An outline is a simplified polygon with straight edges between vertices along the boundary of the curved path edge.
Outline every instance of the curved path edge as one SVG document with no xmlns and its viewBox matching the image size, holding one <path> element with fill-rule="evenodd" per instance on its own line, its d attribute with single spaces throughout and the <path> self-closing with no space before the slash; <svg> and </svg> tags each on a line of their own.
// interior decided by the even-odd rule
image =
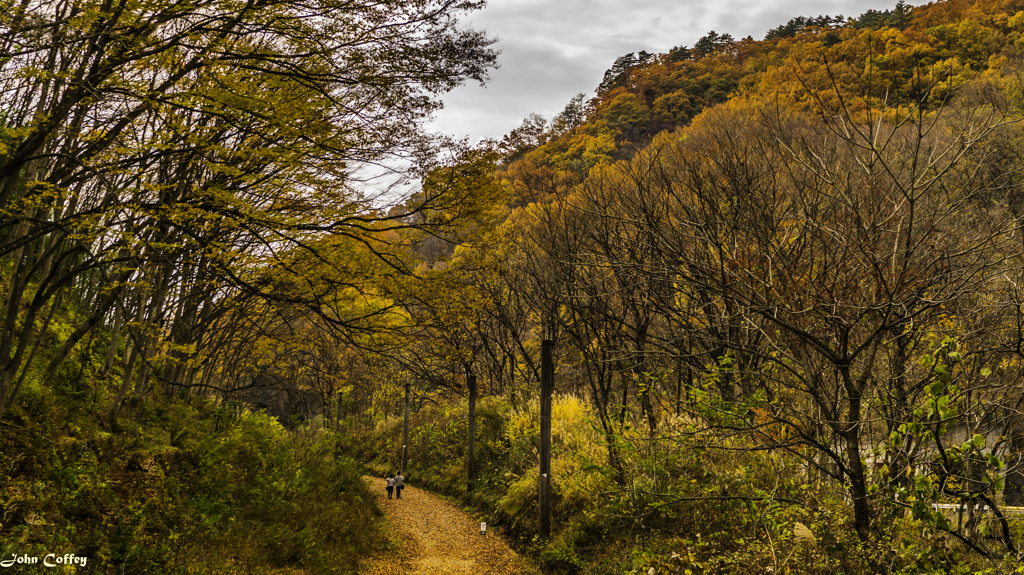
<svg viewBox="0 0 1024 575">
<path fill-rule="evenodd" d="M 371 491 L 375 494 L 388 522 L 387 531 L 393 544 L 370 559 L 359 571 L 364 575 L 392 575 L 397 573 L 409 575 L 533 575 L 539 572 L 526 560 L 515 553 L 501 538 L 490 532 L 486 535 L 480 535 L 480 522 L 446 500 L 427 491 L 406 485 L 401 499 L 388 499 L 382 478 L 363 477 L 372 484 Z"/>
</svg>

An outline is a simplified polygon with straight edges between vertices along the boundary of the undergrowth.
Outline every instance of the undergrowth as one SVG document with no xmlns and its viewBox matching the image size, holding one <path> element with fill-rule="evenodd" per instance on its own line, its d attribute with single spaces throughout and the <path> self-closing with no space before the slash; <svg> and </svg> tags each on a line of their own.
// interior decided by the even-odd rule
<svg viewBox="0 0 1024 575">
<path fill-rule="evenodd" d="M 465 450 L 467 407 L 465 402 L 425 408 L 411 418 L 407 481 L 460 499 L 505 533 L 519 550 L 536 558 L 547 573 L 602 575 L 663 574 L 755 574 L 772 573 L 838 575 L 973 573 L 1024 573 L 1020 566 L 1007 560 L 987 561 L 967 552 L 956 542 L 906 516 L 896 515 L 888 528 L 862 543 L 851 527 L 851 510 L 842 492 L 820 480 L 795 458 L 774 452 L 740 449 L 742 438 L 711 443 L 684 416 L 664 419 L 654 438 L 627 422 L 610 437 L 621 471 L 609 464 L 608 440 L 583 400 L 570 396 L 555 397 L 552 414 L 552 539 L 546 543 L 536 539 L 539 422 L 537 402 L 517 409 L 501 398 L 485 398 L 478 403 L 478 478 L 476 491 L 466 494 Z M 345 451 L 383 475 L 398 468 L 403 420 L 393 418 L 348 430 Z M 800 523 L 811 535 L 798 539 L 793 532 Z"/>
<path fill-rule="evenodd" d="M 380 514 L 352 459 L 335 459 L 335 435 L 321 431 L 286 431 L 274 418 L 239 407 L 182 404 L 166 401 L 127 407 L 112 432 L 99 424 L 87 397 L 73 389 L 25 388 L 0 431 L 0 558 L 72 554 L 87 558 L 86 568 L 78 572 L 147 574 L 354 573 L 360 559 L 379 547 L 383 539 L 375 525 Z"/>
</svg>

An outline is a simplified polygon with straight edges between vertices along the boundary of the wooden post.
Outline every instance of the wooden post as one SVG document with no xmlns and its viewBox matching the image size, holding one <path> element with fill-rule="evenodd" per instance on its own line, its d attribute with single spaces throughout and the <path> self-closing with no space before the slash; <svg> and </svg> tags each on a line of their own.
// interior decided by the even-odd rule
<svg viewBox="0 0 1024 575">
<path fill-rule="evenodd" d="M 554 342 L 550 340 L 542 340 L 541 366 L 540 425 L 540 453 L 539 502 L 539 537 L 546 542 L 550 537 L 550 495 L 551 431 L 551 406 L 553 386 L 553 348 Z"/>
<path fill-rule="evenodd" d="M 342 442 L 340 438 L 341 425 L 343 392 L 339 390 L 337 393 L 336 412 L 334 427 L 335 434 L 334 455 L 334 459 L 337 460 L 340 458 L 342 449 Z"/>
<path fill-rule="evenodd" d="M 338 390 L 337 397 L 337 403 L 335 423 L 335 432 L 340 434 L 340 423 L 342 416 L 342 410 L 343 392 Z"/>
<path fill-rule="evenodd" d="M 404 474 L 406 468 L 408 457 L 409 416 L 410 410 L 410 382 L 406 380 L 404 387 L 404 417 L 402 443 L 401 454 L 401 472 Z"/>
<path fill-rule="evenodd" d="M 476 375 L 469 374 L 467 378 L 468 398 L 469 403 L 468 408 L 469 412 L 468 417 L 467 444 L 467 493 L 472 493 L 475 488 L 476 474 L 475 447 L 476 423 L 477 381 Z"/>
</svg>

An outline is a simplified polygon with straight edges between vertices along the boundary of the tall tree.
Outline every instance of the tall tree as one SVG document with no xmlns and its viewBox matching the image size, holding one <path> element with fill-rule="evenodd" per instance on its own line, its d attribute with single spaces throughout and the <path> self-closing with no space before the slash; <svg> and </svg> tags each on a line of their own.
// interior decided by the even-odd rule
<svg viewBox="0 0 1024 575">
<path fill-rule="evenodd" d="M 255 269 L 287 263 L 276 256 L 325 234 L 361 241 L 382 231 L 372 223 L 389 219 L 366 209 L 350 173 L 360 163 L 418 156 L 429 142 L 419 123 L 441 105 L 435 97 L 469 79 L 483 81 L 496 56 L 484 34 L 460 28 L 457 17 L 484 4 L 471 1 L 264 3 L 247 4 L 202 0 L 198 3 L 146 2 L 115 6 L 104 3 L 3 2 L 0 8 L 0 127 L 5 147 L 0 159 L 0 255 L 11 263 L 0 343 L 0 417 L 11 397 L 11 382 L 26 371 L 38 340 L 37 317 L 55 295 L 87 274 L 99 278 L 92 291 L 98 315 L 78 328 L 50 364 L 55 366 L 124 294 L 124 282 L 142 278 L 153 261 L 164 290 L 189 277 L 263 298 L 279 298 Z M 173 338 L 183 338 L 185 321 L 202 315 L 185 299 L 149 303 L 178 307 L 180 312 L 153 311 L 177 326 Z M 30 283 L 36 284 L 34 303 L 23 313 L 21 303 Z M 189 263 L 195 256 L 210 267 L 195 276 Z M 425 198 L 422 207 L 445 207 L 446 197 Z"/>
</svg>

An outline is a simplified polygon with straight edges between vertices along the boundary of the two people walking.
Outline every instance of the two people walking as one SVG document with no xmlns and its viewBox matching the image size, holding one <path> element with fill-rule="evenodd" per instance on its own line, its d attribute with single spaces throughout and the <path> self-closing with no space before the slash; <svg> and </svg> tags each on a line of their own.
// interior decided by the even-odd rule
<svg viewBox="0 0 1024 575">
<path fill-rule="evenodd" d="M 389 473 L 386 479 L 386 488 L 388 495 L 388 499 L 393 499 L 393 494 L 397 494 L 397 498 L 400 499 L 404 485 L 404 478 L 400 473 L 396 476 Z"/>
</svg>

